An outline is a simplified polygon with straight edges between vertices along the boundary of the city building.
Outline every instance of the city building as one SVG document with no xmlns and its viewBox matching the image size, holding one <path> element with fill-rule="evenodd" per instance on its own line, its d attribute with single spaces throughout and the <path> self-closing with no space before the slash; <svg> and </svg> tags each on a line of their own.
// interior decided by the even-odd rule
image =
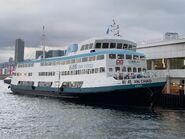
<svg viewBox="0 0 185 139">
<path fill-rule="evenodd" d="M 159 76 L 163 76 L 167 77 L 167 83 L 165 89 L 164 87 L 164 92 L 169 93 L 175 93 L 177 94 L 181 92 L 185 91 L 185 80 L 185 37 L 179 37 L 177 33 L 166 33 L 164 38 L 162 39 L 164 40 L 149 42 L 143 42 L 137 46 L 137 51 L 141 52 L 145 54 L 147 59 L 147 67 L 151 74 L 154 75 L 158 74 Z"/>
<path fill-rule="evenodd" d="M 0 63 L 0 76 L 11 76 L 13 73 L 14 68 L 15 70 L 15 61 L 14 63 L 13 58 L 9 58 L 9 61 L 8 62 Z"/>
<path fill-rule="evenodd" d="M 19 38 L 20 39 L 16 39 L 15 42 L 15 59 L 14 57 L 15 63 L 19 62 L 24 61 L 24 40 L 23 40 Z"/>
</svg>

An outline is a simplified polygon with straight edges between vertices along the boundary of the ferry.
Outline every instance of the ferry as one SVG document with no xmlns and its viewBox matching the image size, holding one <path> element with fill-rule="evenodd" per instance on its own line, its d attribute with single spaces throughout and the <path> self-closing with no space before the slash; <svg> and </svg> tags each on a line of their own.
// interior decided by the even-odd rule
<svg viewBox="0 0 185 139">
<path fill-rule="evenodd" d="M 10 87 L 13 93 L 20 94 L 42 95 L 46 96 L 63 97 L 72 97 L 87 101 L 95 101 L 119 104 L 138 105 L 150 105 L 162 91 L 163 88 L 166 82 L 165 78 L 150 75 L 147 71 L 145 55 L 136 51 L 136 43 L 124 39 L 117 35 L 115 36 L 109 36 L 97 38 L 93 38 L 77 44 L 72 44 L 67 47 L 65 55 L 60 57 L 46 58 L 35 59 L 18 63 L 12 77 L 12 81 Z"/>
</svg>

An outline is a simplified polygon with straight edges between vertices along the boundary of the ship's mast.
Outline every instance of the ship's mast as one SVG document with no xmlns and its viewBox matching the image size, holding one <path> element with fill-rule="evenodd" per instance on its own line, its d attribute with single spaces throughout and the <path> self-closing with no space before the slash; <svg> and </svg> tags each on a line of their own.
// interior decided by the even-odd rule
<svg viewBox="0 0 185 139">
<path fill-rule="evenodd" d="M 43 59 L 45 59 L 45 51 L 46 39 L 45 30 L 45 26 L 43 26 L 42 39 L 42 45 L 43 49 L 42 47 L 43 51 Z"/>
<path fill-rule="evenodd" d="M 111 31 L 113 36 L 121 37 L 120 33 L 119 32 L 119 24 L 118 26 L 113 18 L 113 23 L 111 26 L 110 24 L 107 30 L 107 33 L 105 34 L 109 34 L 109 31 Z"/>
</svg>

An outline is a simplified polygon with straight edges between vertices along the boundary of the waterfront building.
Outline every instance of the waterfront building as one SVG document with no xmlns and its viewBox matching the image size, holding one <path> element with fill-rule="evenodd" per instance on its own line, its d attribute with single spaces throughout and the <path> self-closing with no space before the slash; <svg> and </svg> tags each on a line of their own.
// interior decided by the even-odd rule
<svg viewBox="0 0 185 139">
<path fill-rule="evenodd" d="M 177 33 L 168 33 L 167 32 L 162 40 L 145 42 L 140 43 L 137 47 L 137 51 L 140 52 L 144 53 L 146 55 L 147 63 L 147 67 L 151 74 L 157 74 L 161 76 L 166 76 L 168 80 L 166 85 L 163 91 L 167 93 L 175 93 L 177 94 L 181 92 L 185 91 L 185 87 L 184 83 L 185 77 L 185 37 L 179 37 Z"/>
<path fill-rule="evenodd" d="M 15 58 L 14 58 L 16 63 L 19 62 L 25 61 L 24 60 L 24 40 L 23 40 L 19 38 L 20 39 L 16 39 L 15 42 Z"/>
</svg>

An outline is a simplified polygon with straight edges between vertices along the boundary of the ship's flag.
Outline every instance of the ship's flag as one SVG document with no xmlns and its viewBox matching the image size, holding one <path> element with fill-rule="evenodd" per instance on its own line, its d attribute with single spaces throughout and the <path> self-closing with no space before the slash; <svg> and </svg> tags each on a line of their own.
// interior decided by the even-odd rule
<svg viewBox="0 0 185 139">
<path fill-rule="evenodd" d="M 110 30 L 108 26 L 106 33 L 107 34 L 109 34 L 109 30 Z"/>
</svg>

